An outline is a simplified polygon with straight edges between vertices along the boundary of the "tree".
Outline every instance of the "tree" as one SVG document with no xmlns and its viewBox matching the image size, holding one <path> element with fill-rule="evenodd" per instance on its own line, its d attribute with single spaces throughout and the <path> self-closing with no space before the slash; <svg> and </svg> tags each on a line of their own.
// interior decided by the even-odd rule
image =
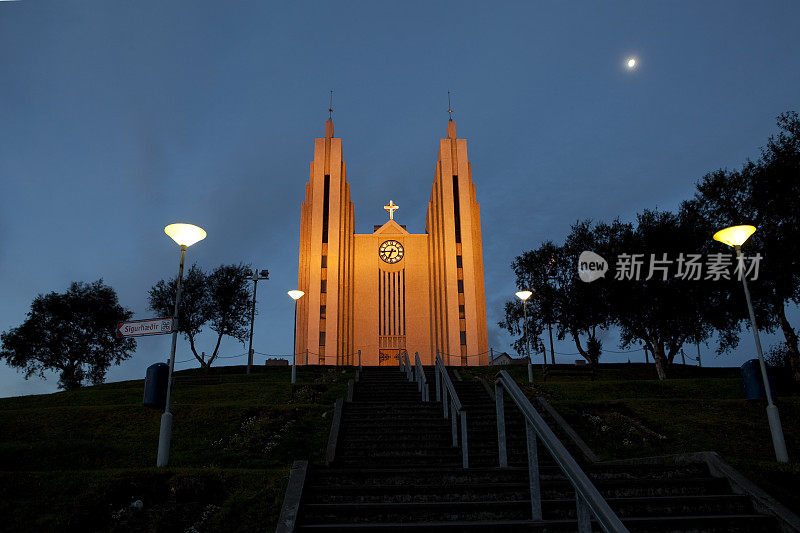
<svg viewBox="0 0 800 533">
<path fill-rule="evenodd" d="M 219 355 L 219 349 L 223 336 L 229 336 L 243 343 L 247 339 L 251 298 L 247 277 L 250 266 L 240 265 L 221 265 L 208 275 L 197 265 L 192 266 L 182 283 L 181 298 L 178 311 L 178 331 L 188 339 L 192 353 L 204 369 L 208 369 Z M 149 309 L 163 316 L 172 316 L 174 309 L 177 277 L 167 281 L 161 280 L 149 290 Z M 197 351 L 197 338 L 206 324 L 218 335 L 213 350 L 209 356 Z"/>
<path fill-rule="evenodd" d="M 593 251 L 607 260 L 615 255 L 619 232 L 627 231 L 629 226 L 615 220 L 611 225 L 600 223 L 593 227 L 591 221 L 586 220 L 573 225 L 563 247 L 555 269 L 555 277 L 559 291 L 555 309 L 558 323 L 558 339 L 564 339 L 567 335 L 571 336 L 580 354 L 595 368 L 602 354 L 601 334 L 613 325 L 609 281 L 606 276 L 589 283 L 581 281 L 578 275 L 578 263 L 580 255 L 583 251 Z M 581 338 L 586 338 L 586 347 L 582 343 Z"/>
<path fill-rule="evenodd" d="M 129 358 L 136 345 L 134 338 L 116 338 L 116 327 L 118 322 L 130 319 L 134 314 L 120 305 L 115 291 L 101 280 L 91 283 L 73 282 L 64 294 L 53 292 L 35 297 L 23 324 L 0 335 L 2 346 L 0 356 L 8 365 L 25 370 L 25 379 L 33 375 L 45 376 L 45 371 L 52 370 L 59 372 L 59 388 L 67 390 L 78 388 L 87 380 L 94 384 L 102 383 L 109 367 Z"/>
<path fill-rule="evenodd" d="M 797 334 L 786 317 L 786 304 L 800 303 L 800 245 L 797 236 L 800 232 L 800 120 L 796 112 L 786 112 L 777 118 L 779 134 L 770 136 L 757 161 L 748 161 L 737 171 L 720 170 L 707 174 L 698 183 L 695 198 L 688 203 L 716 229 L 739 224 L 752 224 L 759 229 L 745 246 L 753 253 L 759 252 L 764 258 L 758 281 L 753 283 L 752 297 L 755 307 L 769 310 L 769 314 L 759 318 L 759 327 L 771 332 L 776 326 L 781 328 L 792 365 L 797 373 L 799 355 Z"/>
<path fill-rule="evenodd" d="M 539 249 L 525 252 L 514 260 L 511 265 L 516 275 L 516 283 L 519 290 L 529 290 L 533 292 L 533 296 L 527 301 L 528 333 L 527 338 L 533 351 L 545 351 L 540 337 L 546 324 L 554 322 L 554 297 L 552 286 L 547 283 L 548 275 L 555 257 L 559 252 L 559 248 L 549 241 L 542 245 Z M 514 336 L 520 335 L 520 339 L 514 341 L 514 347 L 518 353 L 525 353 L 526 340 L 523 321 L 524 315 L 522 302 L 518 297 L 505 303 L 505 319 L 497 324 Z"/>
<path fill-rule="evenodd" d="M 738 325 L 743 317 L 740 308 L 730 305 L 730 298 L 738 297 L 739 292 L 732 290 L 735 280 L 707 278 L 707 273 L 700 270 L 697 277 L 689 268 L 690 253 L 702 258 L 713 242 L 707 236 L 705 227 L 699 226 L 690 212 L 675 214 L 663 211 L 647 210 L 637 215 L 637 226 L 620 235 L 618 247 L 631 257 L 637 254 L 642 260 L 640 279 L 615 279 L 622 276 L 617 272 L 611 287 L 612 318 L 620 330 L 621 347 L 626 348 L 640 341 L 652 352 L 659 380 L 667 378 L 667 369 L 686 341 L 700 342 L 711 336 L 716 329 L 725 332 L 738 331 Z M 721 349 L 731 348 L 738 340 L 738 335 L 722 335 Z"/>
<path fill-rule="evenodd" d="M 533 363 L 533 354 L 542 350 L 543 346 L 540 339 L 543 328 L 543 324 L 540 318 L 539 306 L 534 294 L 525 304 L 528 309 L 523 310 L 523 302 L 518 298 L 505 302 L 505 319 L 497 323 L 501 328 L 506 329 L 512 336 L 520 336 L 512 344 L 515 351 L 524 356 L 530 355 Z M 527 313 L 527 329 L 523 319 Z M 531 354 L 527 353 L 530 347 Z"/>
<path fill-rule="evenodd" d="M 540 335 L 545 325 L 555 323 L 558 340 L 572 338 L 580 354 L 593 366 L 598 363 L 602 349 L 600 334 L 611 325 L 606 283 L 602 279 L 591 283 L 584 283 L 577 277 L 577 263 L 580 253 L 585 250 L 594 251 L 602 255 L 609 250 L 611 226 L 603 225 L 593 228 L 590 220 L 575 223 L 563 246 L 558 246 L 548 241 L 535 250 L 525 252 L 511 263 L 515 272 L 517 286 L 535 292 L 528 303 L 529 331 L 533 346 L 541 347 Z M 514 335 L 519 333 L 520 329 L 516 324 L 522 313 L 522 306 L 519 302 L 511 301 L 506 304 L 506 319 L 498 324 Z"/>
</svg>

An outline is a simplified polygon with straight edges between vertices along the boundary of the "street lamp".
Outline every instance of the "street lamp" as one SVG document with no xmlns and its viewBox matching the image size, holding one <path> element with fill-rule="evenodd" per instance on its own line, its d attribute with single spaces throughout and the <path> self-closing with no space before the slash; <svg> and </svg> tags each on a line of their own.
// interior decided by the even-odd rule
<svg viewBox="0 0 800 533">
<path fill-rule="evenodd" d="M 552 298 L 551 299 L 551 304 L 547 314 L 547 321 L 549 336 L 549 340 L 551 352 L 551 362 L 554 369 L 555 367 L 554 348 L 552 332 L 552 326 L 551 321 L 553 317 Z M 551 288 L 548 280 L 555 279 L 556 276 L 554 272 L 556 259 L 552 256 L 548 261 L 548 267 L 545 272 L 545 283 L 549 290 Z"/>
<path fill-rule="evenodd" d="M 300 290 L 291 290 L 287 293 L 294 301 L 295 306 L 294 313 L 294 319 L 293 348 L 292 375 L 291 382 L 295 384 L 296 378 L 296 340 L 297 318 L 297 302 L 305 293 Z"/>
<path fill-rule="evenodd" d="M 528 328 L 526 308 L 526 303 L 533 293 L 527 290 L 523 290 L 515 293 L 517 297 L 523 301 L 524 329 L 525 346 L 528 359 L 528 367 L 527 365 L 529 383 L 533 383 L 533 377 L 528 335 Z"/>
<path fill-rule="evenodd" d="M 172 423 L 172 415 L 170 411 L 172 376 L 174 369 L 176 346 L 178 330 L 178 311 L 181 292 L 182 278 L 184 269 L 186 249 L 190 246 L 204 239 L 207 234 L 202 228 L 191 224 L 178 223 L 169 225 L 164 228 L 165 233 L 180 246 L 180 260 L 173 317 L 173 329 L 165 406 L 165 410 L 161 418 L 158 449 L 157 466 L 163 467 L 168 465 Z"/>
<path fill-rule="evenodd" d="M 252 346 L 253 336 L 254 316 L 256 307 L 256 300 L 257 282 L 260 280 L 264 280 L 269 279 L 269 270 L 264 270 L 258 271 L 254 268 L 245 278 L 253 281 L 254 285 L 253 294 L 251 313 L 251 322 L 249 339 L 248 360 L 246 373 L 250 375 L 253 362 L 253 356 L 254 354 Z"/>
<path fill-rule="evenodd" d="M 766 396 L 768 404 L 767 413 L 776 458 L 778 462 L 788 462 L 788 456 L 778 410 L 773 401 L 772 392 L 769 385 L 767 371 L 763 356 L 753 308 L 746 278 L 742 268 L 740 272 L 756 346 Z M 741 266 L 743 261 L 741 247 L 757 229 L 751 225 L 740 225 L 726 228 L 715 233 L 712 238 L 736 249 L 737 258 Z"/>
</svg>

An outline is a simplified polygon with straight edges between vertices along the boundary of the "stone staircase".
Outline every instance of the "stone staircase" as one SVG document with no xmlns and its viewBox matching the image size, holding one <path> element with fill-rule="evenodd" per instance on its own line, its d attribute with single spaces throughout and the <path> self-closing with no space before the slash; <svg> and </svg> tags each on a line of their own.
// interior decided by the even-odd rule
<svg viewBox="0 0 800 533">
<path fill-rule="evenodd" d="M 392 531 L 401 529 L 455 531 L 577 531 L 575 491 L 543 447 L 539 448 L 543 521 L 531 521 L 524 419 L 510 400 L 505 400 L 509 468 L 497 469 L 497 439 L 494 401 L 480 382 L 453 382 L 467 413 L 470 469 L 461 468 L 461 450 L 452 446 L 450 421 L 442 418 L 442 404 L 435 402 L 435 387 L 432 369 L 426 371 L 432 402 L 422 403 L 415 383 L 410 383 L 396 367 L 388 368 L 364 368 L 354 391 L 353 401 L 344 404 L 335 460 L 329 467 L 311 467 L 305 480 L 295 529 L 299 531 Z M 781 531 L 775 519 L 755 512 L 747 496 L 734 494 L 726 479 L 713 477 L 705 464 L 649 465 L 586 464 L 577 450 L 569 450 L 631 532 L 757 532 Z"/>
</svg>

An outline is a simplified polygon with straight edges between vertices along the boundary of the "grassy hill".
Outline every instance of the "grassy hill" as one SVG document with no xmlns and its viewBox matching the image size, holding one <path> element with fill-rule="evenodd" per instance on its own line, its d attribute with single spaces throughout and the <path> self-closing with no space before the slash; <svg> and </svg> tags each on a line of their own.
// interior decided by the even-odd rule
<svg viewBox="0 0 800 533">
<path fill-rule="evenodd" d="M 215 373 L 224 373 L 222 384 L 204 385 L 178 383 L 173 390 L 173 434 L 169 469 L 155 468 L 160 412 L 142 407 L 143 380 L 107 384 L 48 395 L 0 399 L 0 521 L 6 531 L 49 531 L 53 530 L 112 531 L 147 530 L 184 531 L 193 526 L 199 531 L 261 531 L 276 522 L 291 462 L 294 457 L 319 459 L 324 455 L 334 400 L 344 395 L 353 371 L 318 368 L 301 369 L 293 391 L 288 368 L 262 368 L 247 377 L 241 367 L 214 369 Z M 144 510 L 128 509 L 134 500 L 143 500 Z M 176 373 L 184 376 L 196 371 Z"/>
<path fill-rule="evenodd" d="M 223 382 L 212 385 L 177 383 L 173 395 L 174 425 L 170 469 L 155 468 L 160 412 L 141 407 L 143 384 L 141 380 L 108 384 L 57 394 L 0 399 L 0 522 L 7 531 L 79 530 L 84 531 L 266 531 L 274 529 L 292 459 L 323 459 L 335 398 L 344 396 L 352 370 L 314 367 L 299 369 L 297 386 L 291 388 L 288 368 L 260 368 L 251 376 L 243 375 L 243 367 L 224 367 L 212 371 L 223 375 Z M 526 367 L 507 368 L 530 396 L 545 395 L 603 460 L 708 450 L 714 450 L 782 502 L 799 511 L 800 455 L 800 396 L 781 397 L 779 401 L 790 457 L 796 461 L 779 467 L 772 459 L 772 448 L 763 404 L 743 401 L 738 369 L 673 368 L 674 379 L 658 383 L 652 366 L 602 365 L 594 382 L 584 376 L 554 375 L 543 384 L 537 367 L 534 385 L 527 385 Z M 498 367 L 462 370 L 463 379 L 492 378 Z M 134 500 L 142 500 L 144 508 L 140 511 L 128 507 Z"/>
<path fill-rule="evenodd" d="M 800 515 L 800 395 L 782 395 L 777 400 L 791 463 L 783 465 L 776 463 L 763 401 L 745 401 L 739 368 L 704 368 L 676 365 L 670 368 L 671 379 L 661 382 L 655 379 L 655 370 L 651 364 L 601 364 L 595 380 L 572 375 L 553 375 L 543 384 L 540 366 L 534 368 L 534 385 L 527 385 L 527 370 L 525 366 L 505 367 L 529 397 L 544 396 L 579 434 L 601 460 L 623 459 L 716 450 L 728 462 L 777 499 Z M 497 369 L 478 368 L 469 370 L 468 376 L 481 376 L 490 381 Z"/>
</svg>

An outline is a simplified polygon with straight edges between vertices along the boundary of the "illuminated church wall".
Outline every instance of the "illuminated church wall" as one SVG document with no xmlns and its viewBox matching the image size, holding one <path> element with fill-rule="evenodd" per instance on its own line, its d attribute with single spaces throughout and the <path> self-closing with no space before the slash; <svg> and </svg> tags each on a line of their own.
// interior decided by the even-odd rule
<svg viewBox="0 0 800 533">
<path fill-rule="evenodd" d="M 424 364 L 432 364 L 438 349 L 447 365 L 488 364 L 488 354 L 479 205 L 477 204 L 465 140 L 456 138 L 455 122 L 448 122 L 446 139 L 441 139 L 426 220 L 426 234 L 411 234 L 393 220 L 396 207 L 391 201 L 386 207 L 390 219 L 371 234 L 354 234 L 354 213 L 342 155 L 341 139 L 333 138 L 333 123 L 327 121 L 325 138 L 316 140 L 301 216 L 298 288 L 307 294 L 298 301 L 297 342 L 297 364 L 357 365 L 357 350 L 361 350 L 363 365 L 396 364 L 398 355 L 406 349 L 411 357 L 418 351 Z"/>
</svg>

